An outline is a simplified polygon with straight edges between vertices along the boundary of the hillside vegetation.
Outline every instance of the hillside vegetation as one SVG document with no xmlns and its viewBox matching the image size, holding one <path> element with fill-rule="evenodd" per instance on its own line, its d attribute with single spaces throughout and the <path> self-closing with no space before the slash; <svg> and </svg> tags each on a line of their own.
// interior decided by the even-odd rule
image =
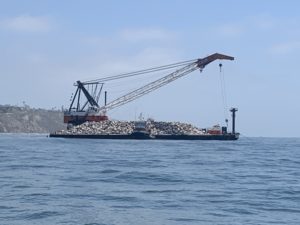
<svg viewBox="0 0 300 225">
<path fill-rule="evenodd" d="M 17 106 L 5 105 L 0 105 L 0 133 L 48 133 L 63 129 L 66 127 L 63 123 L 63 112 L 58 110 L 35 109 L 28 106 L 21 107 Z"/>
</svg>

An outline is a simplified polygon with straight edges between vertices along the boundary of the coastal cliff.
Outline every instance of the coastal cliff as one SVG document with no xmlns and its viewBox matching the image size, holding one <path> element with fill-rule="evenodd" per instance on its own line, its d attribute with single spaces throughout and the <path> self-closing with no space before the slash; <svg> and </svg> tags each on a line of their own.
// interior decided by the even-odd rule
<svg viewBox="0 0 300 225">
<path fill-rule="evenodd" d="M 37 109 L 26 106 L 21 107 L 19 106 L 4 105 L 0 105 L 0 133 L 49 133 L 58 130 L 67 128 L 63 123 L 63 112 L 59 110 L 55 110 Z"/>
</svg>

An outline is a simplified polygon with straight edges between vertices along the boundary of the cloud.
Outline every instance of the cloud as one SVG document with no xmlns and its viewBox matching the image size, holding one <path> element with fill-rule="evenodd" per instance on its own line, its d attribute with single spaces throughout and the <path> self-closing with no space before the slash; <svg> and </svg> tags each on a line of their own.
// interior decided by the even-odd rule
<svg viewBox="0 0 300 225">
<path fill-rule="evenodd" d="M 134 71 L 151 67 L 158 66 L 175 62 L 180 60 L 180 54 L 178 49 L 174 50 L 173 48 L 161 47 L 146 47 L 141 47 L 136 51 L 124 57 L 124 52 L 120 52 L 120 55 L 112 55 L 108 56 L 100 53 L 100 55 L 87 56 L 88 61 L 94 65 L 90 65 L 90 72 L 86 74 L 97 74 L 102 73 L 101 77 L 109 76 Z M 98 77 L 90 77 L 85 79 L 93 79 Z"/>
<path fill-rule="evenodd" d="M 300 50 L 300 41 L 291 41 L 289 42 L 281 43 L 273 46 L 271 47 L 270 52 L 274 54 L 287 54 L 295 52 Z"/>
<path fill-rule="evenodd" d="M 49 19 L 45 17 L 35 17 L 27 15 L 22 15 L 16 17 L 5 19 L 1 21 L 0 22 L 0 26 L 7 29 L 15 31 L 34 32 L 42 32 L 49 31 L 51 26 Z"/>
<path fill-rule="evenodd" d="M 40 37 L 30 37 L 30 41 L 38 42 L 35 44 L 26 46 L 27 38 L 19 47 L 15 49 L 13 43 L 10 44 L 14 51 L 8 51 L 8 54 L 3 56 L 0 64 L 3 71 L 9 73 L 10 81 L 23 79 L 16 85 L 21 92 L 25 92 L 27 87 L 31 89 L 25 94 L 30 103 L 39 107 L 58 106 L 63 104 L 68 105 L 67 101 L 73 89 L 73 82 L 77 80 L 87 80 L 104 77 L 170 63 L 175 62 L 179 59 L 182 59 L 180 46 L 176 45 L 177 38 L 171 37 L 174 41 L 168 41 L 169 36 L 173 31 L 162 28 L 158 29 L 148 28 L 146 27 L 142 29 L 127 29 L 115 30 L 110 33 L 106 33 L 98 36 L 94 34 L 86 33 L 76 36 L 71 33 L 65 32 L 64 35 L 69 35 L 61 39 L 48 39 L 40 41 Z M 26 21 L 31 21 L 29 24 L 45 24 L 45 30 L 43 26 L 28 27 L 28 24 L 24 25 L 24 18 L 22 23 L 15 21 L 20 21 L 25 16 L 6 19 L 4 23 L 0 21 L 0 28 L 10 30 L 21 32 L 35 32 L 49 30 L 49 20 L 44 17 L 30 17 L 26 16 Z M 137 80 L 130 82 L 126 87 L 112 88 L 110 95 L 111 99 L 121 94 L 118 92 L 114 94 L 113 90 L 125 89 L 129 86 L 141 85 L 144 81 L 142 77 L 137 78 Z M 9 101 L 14 102 L 20 101 L 27 98 L 19 100 L 20 96 L 15 95 L 10 97 Z M 39 96 L 35 94 L 43 89 L 45 101 L 41 101 Z M 56 92 L 53 94 L 49 86 L 56 86 Z M 61 54 L 61 45 L 66 51 Z M 140 41 L 137 43 L 132 42 L 134 39 Z M 45 23 L 35 23 L 42 20 Z M 9 90 L 9 86 L 2 91 Z M 36 85 L 32 86 L 32 80 Z M 159 75 L 155 76 L 150 79 L 154 79 Z M 136 37 L 130 37 L 136 34 Z"/>
<path fill-rule="evenodd" d="M 280 22 L 269 15 L 267 14 L 257 14 L 250 17 L 241 18 L 239 21 L 228 23 L 223 24 L 217 28 L 217 33 L 222 36 L 227 37 L 233 38 L 235 37 L 239 37 L 248 33 L 266 31 L 268 32 L 273 29 L 277 26 L 280 25 Z"/>
<path fill-rule="evenodd" d="M 244 29 L 242 25 L 236 24 L 225 24 L 221 26 L 218 29 L 218 33 L 223 36 L 228 37 L 237 37 L 241 36 L 244 32 Z"/>
<path fill-rule="evenodd" d="M 120 29 L 108 34 L 103 35 L 99 36 L 95 35 L 85 35 L 81 38 L 81 42 L 88 48 L 93 48 L 90 50 L 95 51 L 96 48 L 98 52 L 99 51 L 105 51 L 111 54 L 124 51 L 128 54 L 128 52 L 134 52 L 140 49 L 145 47 L 156 48 L 167 48 L 171 46 L 173 47 L 175 43 L 179 43 L 181 36 L 177 33 L 173 31 L 161 28 L 154 28 L 144 27 L 146 28 L 134 29 L 130 28 Z"/>
<path fill-rule="evenodd" d="M 130 41 L 163 41 L 171 39 L 173 39 L 175 35 L 165 30 L 157 28 L 143 28 L 139 29 L 125 29 L 120 32 L 120 36 L 123 40 Z"/>
<path fill-rule="evenodd" d="M 261 16 L 255 16 L 257 17 L 253 18 L 253 22 L 255 27 L 260 29 L 261 30 L 265 30 L 267 31 L 276 27 L 275 24 L 279 25 L 278 24 L 278 21 L 277 21 L 269 16 L 263 15 L 259 15 Z"/>
</svg>

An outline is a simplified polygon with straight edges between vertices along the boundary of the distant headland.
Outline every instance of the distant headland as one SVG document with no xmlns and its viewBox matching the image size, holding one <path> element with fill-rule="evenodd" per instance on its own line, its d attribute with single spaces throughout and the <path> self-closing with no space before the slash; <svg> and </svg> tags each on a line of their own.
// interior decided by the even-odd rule
<svg viewBox="0 0 300 225">
<path fill-rule="evenodd" d="M 65 129 L 66 125 L 63 122 L 63 112 L 60 110 L 50 109 L 52 110 L 44 109 L 40 109 L 32 108 L 28 105 L 20 106 L 4 105 L 0 105 L 0 133 L 48 133 L 53 132 L 60 129 Z"/>
</svg>

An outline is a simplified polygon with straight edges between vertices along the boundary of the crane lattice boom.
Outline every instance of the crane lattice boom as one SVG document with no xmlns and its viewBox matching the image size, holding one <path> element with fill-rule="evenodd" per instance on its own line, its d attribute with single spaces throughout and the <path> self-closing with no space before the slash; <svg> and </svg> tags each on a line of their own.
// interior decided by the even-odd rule
<svg viewBox="0 0 300 225">
<path fill-rule="evenodd" d="M 107 111 L 117 107 L 123 105 L 147 94 L 169 83 L 194 71 L 198 69 L 202 70 L 206 65 L 218 59 L 234 60 L 234 58 L 233 57 L 217 53 L 216 53 L 204 58 L 196 60 L 170 74 L 150 83 L 143 86 L 116 99 L 106 105 L 99 108 L 100 111 L 105 113 Z"/>
</svg>

